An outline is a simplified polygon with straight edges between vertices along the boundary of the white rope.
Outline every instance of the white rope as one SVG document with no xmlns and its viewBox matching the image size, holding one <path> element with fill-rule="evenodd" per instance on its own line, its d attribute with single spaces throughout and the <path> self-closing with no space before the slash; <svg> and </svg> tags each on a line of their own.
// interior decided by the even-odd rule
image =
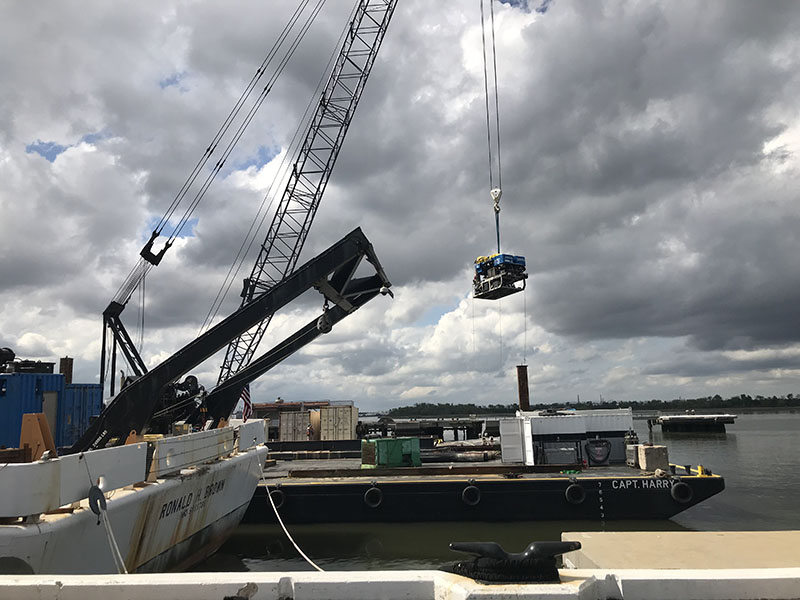
<svg viewBox="0 0 800 600">
<path fill-rule="evenodd" d="M 270 503 L 277 519 L 286 536 L 303 559 L 310 565 L 319 572 L 324 572 L 324 570 L 315 563 L 306 555 L 295 541 L 289 532 L 279 514 L 278 510 L 270 493 L 269 485 L 268 487 L 262 465 L 256 454 L 256 458 L 261 474 L 261 478 L 263 483 Z"/>
<path fill-rule="evenodd" d="M 114 536 L 109 518 L 107 514 L 107 510 L 101 508 L 101 515 L 111 550 L 112 555 L 117 569 L 120 574 L 128 574 L 124 560 L 121 555 L 118 545 Z"/>
<path fill-rule="evenodd" d="M 108 511 L 98 504 L 100 510 L 101 516 L 113 559 L 119 574 L 128 574 L 124 560 L 122 556 L 115 538 L 107 512 Z M 90 487 L 94 486 L 95 484 L 89 469 L 85 454 L 81 452 L 80 458 L 84 463 L 88 478 L 89 478 Z M 97 484 L 99 489 L 99 478 Z"/>
</svg>

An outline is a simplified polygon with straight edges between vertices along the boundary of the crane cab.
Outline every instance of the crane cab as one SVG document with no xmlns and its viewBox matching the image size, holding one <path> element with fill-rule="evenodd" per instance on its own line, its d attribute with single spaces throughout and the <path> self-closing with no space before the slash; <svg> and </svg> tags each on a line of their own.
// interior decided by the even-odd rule
<svg viewBox="0 0 800 600">
<path fill-rule="evenodd" d="M 524 257 L 508 254 L 494 254 L 490 256 L 479 256 L 475 261 L 475 273 L 473 281 L 473 298 L 495 300 L 516 293 L 525 289 L 526 280 L 528 276 L 525 271 L 526 262 Z"/>
</svg>

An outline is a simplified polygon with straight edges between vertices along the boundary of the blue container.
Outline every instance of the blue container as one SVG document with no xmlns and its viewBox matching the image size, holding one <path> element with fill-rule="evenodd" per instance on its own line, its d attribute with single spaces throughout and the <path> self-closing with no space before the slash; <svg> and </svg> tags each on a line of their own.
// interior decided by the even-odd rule
<svg viewBox="0 0 800 600">
<path fill-rule="evenodd" d="M 103 408 L 102 397 L 102 387 L 98 384 L 70 384 L 65 386 L 64 392 L 59 400 L 57 424 L 54 436 L 57 447 L 72 446 L 89 427 L 92 417 L 99 415 Z"/>
<path fill-rule="evenodd" d="M 43 412 L 43 397 L 45 392 L 56 392 L 59 400 L 63 396 L 64 386 L 64 378 L 63 374 L 38 373 L 0 373 L 0 446 L 15 447 L 19 445 L 22 418 L 23 414 Z"/>
</svg>

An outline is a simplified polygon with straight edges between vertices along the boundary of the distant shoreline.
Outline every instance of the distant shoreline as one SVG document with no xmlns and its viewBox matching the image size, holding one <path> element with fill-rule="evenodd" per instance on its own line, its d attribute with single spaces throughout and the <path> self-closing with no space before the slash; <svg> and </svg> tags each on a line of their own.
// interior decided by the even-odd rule
<svg viewBox="0 0 800 600">
<path fill-rule="evenodd" d="M 656 400 L 641 402 L 588 402 L 577 404 L 546 404 L 532 405 L 530 411 L 555 410 L 575 410 L 631 408 L 634 413 L 669 414 L 684 414 L 690 410 L 700 414 L 728 413 L 739 414 L 753 414 L 787 412 L 791 413 L 800 412 L 800 397 L 793 396 L 786 398 L 771 398 L 742 396 L 724 400 L 720 397 L 661 401 Z M 425 403 L 389 409 L 384 415 L 391 418 L 426 418 L 464 416 L 513 416 L 518 409 L 517 404 L 480 406 L 472 404 L 433 404 Z M 757 403 L 772 401 L 776 404 L 762 405 Z"/>
<path fill-rule="evenodd" d="M 788 407 L 741 407 L 719 408 L 707 408 L 687 409 L 699 414 L 716 414 L 722 412 L 729 412 L 733 414 L 786 413 L 796 413 L 800 412 L 800 407 L 794 406 Z M 641 408 L 633 408 L 633 413 L 649 413 L 656 412 L 666 414 L 685 414 L 687 410 L 675 409 L 656 409 L 656 410 Z"/>
</svg>

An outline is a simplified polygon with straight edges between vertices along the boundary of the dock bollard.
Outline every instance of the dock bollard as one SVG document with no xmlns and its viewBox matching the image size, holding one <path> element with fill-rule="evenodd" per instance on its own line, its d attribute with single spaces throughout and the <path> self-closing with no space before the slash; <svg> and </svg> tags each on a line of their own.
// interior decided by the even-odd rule
<svg viewBox="0 0 800 600">
<path fill-rule="evenodd" d="M 556 557 L 564 553 L 580 549 L 580 542 L 544 541 L 546 542 L 532 542 L 522 553 L 507 553 L 497 542 L 456 542 L 450 544 L 450 548 L 455 551 L 474 554 L 475 558 L 470 561 L 459 561 L 443 565 L 440 570 L 470 578 L 483 583 L 559 583 L 560 579 L 556 565 Z"/>
</svg>

